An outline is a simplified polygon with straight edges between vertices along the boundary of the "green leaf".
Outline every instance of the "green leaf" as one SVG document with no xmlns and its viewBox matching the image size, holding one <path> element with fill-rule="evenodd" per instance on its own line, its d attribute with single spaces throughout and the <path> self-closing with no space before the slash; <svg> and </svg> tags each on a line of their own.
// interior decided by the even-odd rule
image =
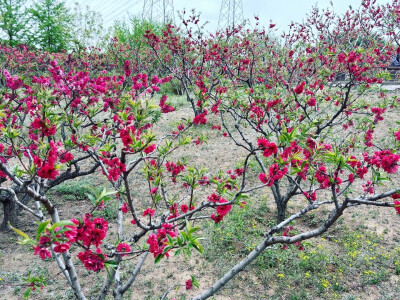
<svg viewBox="0 0 400 300">
<path fill-rule="evenodd" d="M 42 233 L 50 222 L 50 220 L 43 222 L 39 224 L 37 231 L 36 237 L 36 241 L 39 241 L 41 233 Z"/>
<path fill-rule="evenodd" d="M 181 248 L 183 244 L 183 242 L 181 236 L 178 236 L 177 239 L 177 243 Z"/>
<path fill-rule="evenodd" d="M 69 226 L 76 226 L 76 224 L 71 221 L 67 220 L 63 220 L 65 221 L 61 221 L 57 222 L 51 226 L 50 230 L 53 230 L 53 232 L 55 228 L 59 227 L 63 227 L 68 225 Z"/>
<path fill-rule="evenodd" d="M 173 246 L 168 246 L 163 249 L 163 254 L 167 253 L 167 252 L 173 248 Z"/>
<path fill-rule="evenodd" d="M 201 229 L 199 228 L 201 227 L 196 226 L 196 227 L 191 228 L 193 229 L 188 230 L 188 233 L 191 234 Z"/>
<path fill-rule="evenodd" d="M 163 254 L 159 254 L 155 259 L 155 263 L 156 265 L 159 261 L 160 262 L 164 255 Z"/>
<path fill-rule="evenodd" d="M 32 287 L 30 287 L 25 291 L 24 295 L 24 299 L 27 299 L 29 296 L 32 290 Z"/>
<path fill-rule="evenodd" d="M 118 263 L 114 260 L 109 260 L 105 262 L 104 261 L 104 265 L 108 266 L 114 269 L 116 269 L 118 267 Z"/>
<path fill-rule="evenodd" d="M 96 199 L 93 195 L 86 193 L 88 194 L 86 194 L 88 198 L 92 203 L 94 206 L 96 202 Z"/>
</svg>

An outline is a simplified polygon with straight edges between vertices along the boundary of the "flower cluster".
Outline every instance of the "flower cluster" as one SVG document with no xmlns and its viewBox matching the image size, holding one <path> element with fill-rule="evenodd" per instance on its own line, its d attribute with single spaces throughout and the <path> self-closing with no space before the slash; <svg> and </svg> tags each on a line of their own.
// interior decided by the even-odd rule
<svg viewBox="0 0 400 300">
<path fill-rule="evenodd" d="M 116 157 L 112 159 L 104 158 L 103 156 L 102 160 L 104 164 L 105 164 L 109 167 L 108 170 L 108 176 L 109 180 L 113 181 L 117 181 L 119 177 L 122 173 L 126 171 L 126 167 L 125 164 L 122 163 L 118 157 Z"/>
<path fill-rule="evenodd" d="M 214 193 L 207 197 L 207 198 L 209 202 L 221 204 L 217 206 L 217 214 L 213 214 L 211 215 L 211 219 L 216 223 L 218 223 L 222 221 L 225 216 L 229 213 L 232 208 L 232 204 L 228 204 L 227 200 Z"/>
<path fill-rule="evenodd" d="M 200 114 L 198 114 L 198 115 L 194 117 L 193 122 L 194 124 L 198 125 L 200 124 L 205 125 L 207 122 L 206 115 L 208 114 L 207 109 L 203 109 L 205 110 Z"/>
<path fill-rule="evenodd" d="M 164 94 L 161 98 L 159 105 L 160 109 L 161 107 L 161 112 L 163 113 L 167 113 L 175 111 L 175 108 L 167 104 L 166 105 L 167 96 L 165 95 Z"/>
<path fill-rule="evenodd" d="M 49 179 L 55 179 L 59 175 L 59 171 L 57 170 L 55 165 L 58 158 L 61 163 L 66 163 L 72 160 L 74 157 L 70 152 L 61 151 L 58 147 L 62 146 L 61 142 L 56 142 L 56 143 L 51 140 L 49 144 L 50 148 L 47 155 L 47 158 L 44 162 L 39 156 L 33 155 L 33 161 L 38 169 L 37 175 L 42 178 Z"/>
<path fill-rule="evenodd" d="M 22 86 L 23 84 L 22 79 L 17 76 L 11 76 L 9 72 L 8 72 L 5 68 L 3 72 L 5 79 L 6 77 L 6 85 L 13 90 L 16 90 Z"/>
<path fill-rule="evenodd" d="M 367 156 L 364 157 L 366 162 L 370 163 L 378 168 L 382 168 L 385 172 L 390 173 L 394 173 L 397 171 L 398 167 L 398 163 L 400 159 L 400 155 L 392 153 L 391 151 L 387 150 L 381 150 L 383 151 L 378 151 L 374 153 L 374 154 L 371 158 Z"/>
<path fill-rule="evenodd" d="M 83 252 L 78 253 L 77 257 L 79 258 L 79 259 L 84 265 L 86 269 L 91 270 L 95 272 L 98 272 L 104 269 L 104 263 L 107 259 L 107 258 L 106 254 L 102 253 L 100 249 L 98 248 L 97 248 L 95 253 L 94 253 L 89 249 Z"/>
<path fill-rule="evenodd" d="M 40 132 L 45 136 L 47 137 L 50 136 L 54 136 L 56 132 L 56 125 L 52 124 L 50 124 L 50 120 L 46 118 L 44 119 L 39 118 L 35 118 L 33 122 L 30 125 L 31 132 L 39 131 Z"/>
<path fill-rule="evenodd" d="M 93 245 L 98 248 L 102 243 L 107 234 L 108 226 L 108 222 L 102 218 L 94 218 L 92 221 L 92 216 L 89 214 L 85 214 L 82 222 L 73 218 L 72 222 L 76 225 L 76 236 L 69 241 L 78 242 L 82 242 L 83 246 L 89 247 Z"/>
<path fill-rule="evenodd" d="M 259 179 L 263 184 L 267 184 L 267 186 L 271 186 L 273 185 L 275 181 L 280 180 L 286 173 L 287 175 L 288 169 L 286 165 L 283 169 L 280 169 L 279 165 L 276 163 L 275 163 L 271 165 L 269 169 L 269 174 L 260 173 L 258 177 L 259 177 Z"/>
<path fill-rule="evenodd" d="M 264 150 L 263 155 L 264 157 L 268 157 L 277 153 L 278 149 L 276 144 L 272 142 L 270 142 L 266 139 L 265 138 L 261 138 L 259 139 L 258 140 L 258 145 L 260 148 Z"/>
<path fill-rule="evenodd" d="M 163 251 L 166 245 L 165 243 L 168 241 L 167 236 L 168 235 L 172 238 L 176 237 L 177 233 L 173 225 L 168 223 L 164 223 L 160 229 L 158 230 L 157 234 L 151 234 L 147 240 L 147 244 L 149 244 L 149 252 L 153 254 L 155 258 L 159 255 L 163 254 Z M 165 253 L 164 254 L 168 257 L 169 257 L 169 253 L 167 252 Z"/>
<path fill-rule="evenodd" d="M 166 166 L 167 171 L 171 173 L 172 175 L 172 181 L 175 182 L 176 182 L 176 176 L 177 176 L 185 169 L 185 165 L 178 161 L 176 165 L 174 162 L 168 162 L 167 161 Z"/>
<path fill-rule="evenodd" d="M 400 215 L 400 201 L 397 199 L 400 199 L 400 194 L 398 193 L 392 195 L 392 199 L 394 200 L 394 206 L 397 213 L 398 214 Z"/>
</svg>

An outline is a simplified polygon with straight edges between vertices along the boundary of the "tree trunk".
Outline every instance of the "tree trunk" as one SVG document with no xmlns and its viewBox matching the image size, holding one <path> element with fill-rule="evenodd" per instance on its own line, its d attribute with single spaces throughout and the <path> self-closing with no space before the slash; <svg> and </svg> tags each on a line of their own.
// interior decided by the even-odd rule
<svg viewBox="0 0 400 300">
<path fill-rule="evenodd" d="M 4 211 L 3 221 L 1 225 L 0 226 L 0 231 L 5 231 L 10 229 L 9 224 L 10 223 L 13 227 L 17 226 L 18 219 L 17 216 L 17 206 L 14 200 L 7 193 L 6 195 L 2 194 L 0 197 L 0 201 L 3 205 L 3 213 Z"/>
<path fill-rule="evenodd" d="M 278 224 L 285 220 L 286 217 L 287 203 L 282 201 L 282 202 L 277 203 L 278 215 L 277 220 L 277 224 Z"/>
</svg>

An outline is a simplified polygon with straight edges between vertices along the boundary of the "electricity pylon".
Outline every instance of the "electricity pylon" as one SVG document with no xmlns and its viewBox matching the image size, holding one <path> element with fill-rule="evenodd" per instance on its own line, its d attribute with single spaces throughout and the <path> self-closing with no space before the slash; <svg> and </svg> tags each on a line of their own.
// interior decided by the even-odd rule
<svg viewBox="0 0 400 300">
<path fill-rule="evenodd" d="M 241 0 L 222 0 L 222 1 L 219 18 L 218 26 L 218 30 L 222 30 L 228 28 L 232 28 L 243 23 L 244 19 L 243 12 L 243 5 Z"/>
<path fill-rule="evenodd" d="M 168 23 L 175 23 L 174 11 L 174 7 L 173 0 L 144 0 L 143 13 L 142 18 L 145 20 L 157 23 L 165 24 Z"/>
</svg>

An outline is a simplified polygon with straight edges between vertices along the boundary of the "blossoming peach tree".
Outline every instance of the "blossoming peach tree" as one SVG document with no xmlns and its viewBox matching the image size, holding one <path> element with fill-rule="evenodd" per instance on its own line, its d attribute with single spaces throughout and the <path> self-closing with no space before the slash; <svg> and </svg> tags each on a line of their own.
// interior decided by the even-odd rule
<svg viewBox="0 0 400 300">
<path fill-rule="evenodd" d="M 173 74 L 159 77 L 155 74 L 132 72 L 132 63 L 124 61 L 123 68 L 97 73 L 89 72 L 91 61 L 85 62 L 67 70 L 61 62 L 53 60 L 44 72 L 23 77 L 3 69 L 5 87 L 1 98 L 0 173 L 2 184 L 0 190 L 14 206 L 20 206 L 40 221 L 35 236 L 31 237 L 14 227 L 15 231 L 22 236 L 21 243 L 27 245 L 42 259 L 53 257 L 77 299 L 87 299 L 77 269 L 77 263 L 94 272 L 108 272 L 101 289 L 95 297 L 103 300 L 111 291 L 115 299 L 121 299 L 134 282 L 146 259 L 151 255 L 156 263 L 172 255 L 189 255 L 193 251 L 202 252 L 198 222 L 207 218 L 218 224 L 234 208 L 246 205 L 243 199 L 249 192 L 270 190 L 277 207 L 277 225 L 269 228 L 255 249 L 213 284 L 192 299 L 205 299 L 213 295 L 272 244 L 294 244 L 301 250 L 301 241 L 323 234 L 352 206 L 369 205 L 395 208 L 400 214 L 400 187 L 392 177 L 398 171 L 400 138 L 399 126 L 385 123 L 385 118 L 398 116 L 399 100 L 397 96 L 391 97 L 379 86 L 388 74 L 376 71 L 396 50 L 391 41 L 378 36 L 372 39 L 366 34 L 361 36 L 362 44 L 358 43 L 362 27 L 380 20 L 376 13 L 367 21 L 351 10 L 342 16 L 314 11 L 308 23 L 293 25 L 293 31 L 284 36 L 283 44 L 272 38 L 273 23 L 267 31 L 227 31 L 217 36 L 207 51 L 202 49 L 202 56 L 207 62 L 188 75 L 188 68 L 182 73 L 198 98 L 196 117 L 191 120 L 177 120 L 175 131 L 154 134 L 160 114 L 175 111 L 165 95 L 158 95 L 159 87 L 171 80 Z M 218 116 L 219 123 L 212 126 L 245 151 L 240 163 L 233 171 L 210 173 L 175 156 L 178 150 L 202 141 L 190 139 L 195 126 L 209 126 L 209 112 Z M 70 220 L 60 220 L 57 205 L 47 196 L 47 192 L 63 182 L 96 173 L 102 176 L 99 183 L 110 188 L 93 189 L 87 196 L 93 206 L 82 215 Z M 317 229 L 295 233 L 292 222 L 322 207 L 331 209 Z M 113 201 L 118 203 L 119 210 L 116 219 L 117 239 L 113 241 L 108 236 L 109 222 L 95 213 Z M 120 269 L 129 257 L 138 259 L 125 281 L 120 277 Z M 39 278 L 31 277 L 28 293 L 45 283 Z M 192 277 L 184 283 L 187 290 L 199 285 L 196 278 Z M 195 64 L 195 47 L 191 44 L 188 62 Z M 298 211 L 288 213 L 288 202 L 297 204 Z M 32 200 L 32 205 L 21 200 L 19 195 L 28 195 Z M 200 200 L 194 194 L 201 190 L 209 195 Z M 146 188 L 147 193 L 134 193 L 139 186 Z M 377 138 L 376 132 L 385 130 L 384 139 Z M 337 82 L 337 74 L 345 74 L 344 80 Z M 344 38 L 344 32 L 353 38 Z M 167 288 L 162 299 L 167 298 Z M 157 42 L 156 37 L 146 34 Z M 153 44 L 156 56 L 157 45 Z"/>
</svg>

